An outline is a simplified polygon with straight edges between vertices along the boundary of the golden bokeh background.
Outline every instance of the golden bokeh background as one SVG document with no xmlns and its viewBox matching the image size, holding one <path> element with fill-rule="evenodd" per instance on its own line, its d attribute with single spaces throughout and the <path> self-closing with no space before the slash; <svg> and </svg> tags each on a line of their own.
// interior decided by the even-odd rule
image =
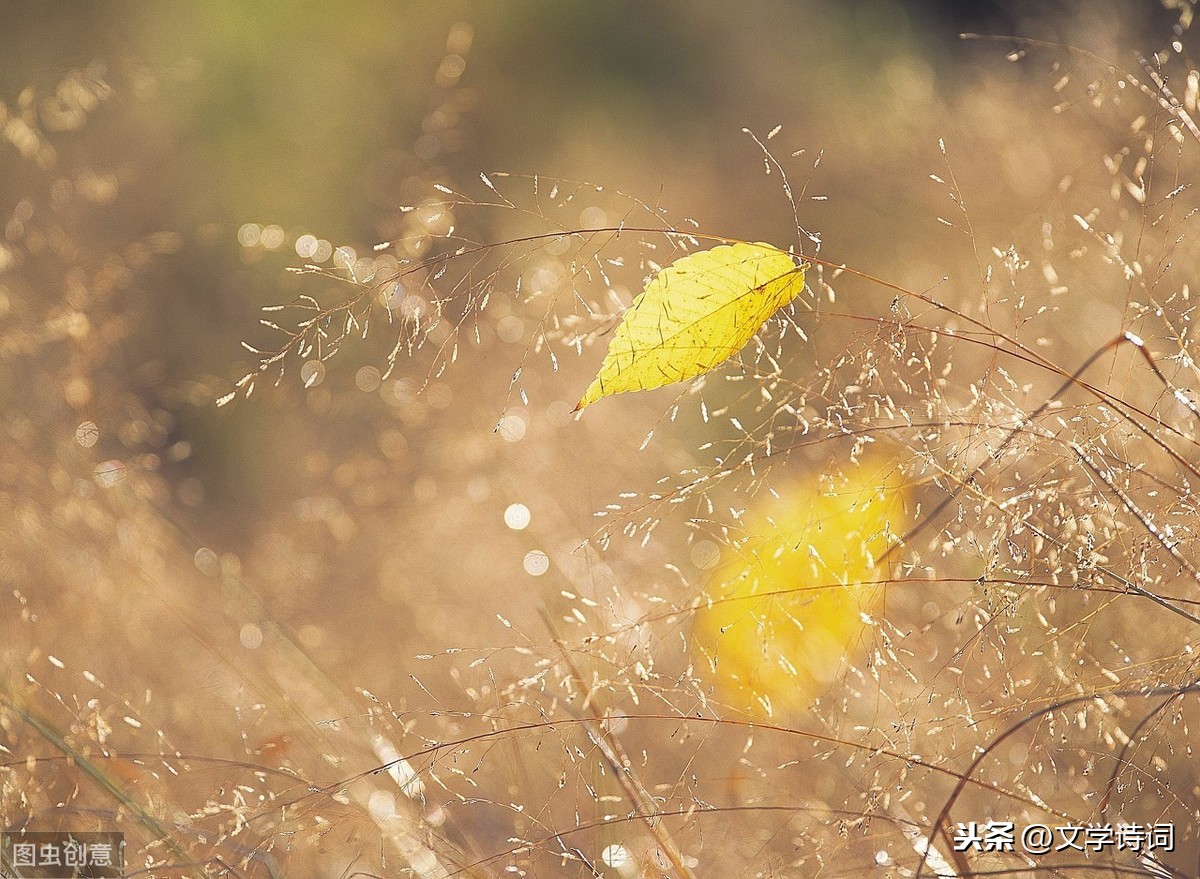
<svg viewBox="0 0 1200 879">
<path fill-rule="evenodd" d="M 1197 241 L 1192 225 L 1196 96 L 1188 3 L 998 4 L 972 14 L 951 4 L 439 2 L 6 4 L 0 38 L 0 824 L 5 830 L 119 828 L 145 875 L 682 876 L 911 875 L 932 835 L 931 871 L 1166 869 L 1115 849 L 1080 859 L 953 851 L 945 828 L 967 821 L 1176 823 L 1177 852 L 1155 854 L 1178 875 L 1194 875 L 1200 783 L 1188 748 L 1194 715 L 1194 387 L 1189 327 Z M 815 254 L 808 293 L 734 364 L 695 384 L 601 401 L 577 419 L 570 411 L 597 369 L 615 317 L 656 266 L 712 242 L 685 238 L 694 231 Z M 732 583 L 813 590 L 801 601 L 720 658 Z M 336 309 L 309 349 L 240 386 L 299 313 L 262 311 L 301 297 Z M 845 654 L 821 670 L 797 635 L 814 603 L 827 609 Z M 758 639 L 771 670 L 745 692 L 716 670 L 745 665 Z M 335 308 L 363 292 L 369 333 Z M 547 236 L 454 259 L 456 246 Z M 1104 347 L 1126 329 L 1145 339 L 1157 369 L 1128 341 Z M 882 570 L 865 563 L 919 524 Z M 958 39 L 961 26 L 1035 41 Z M 1085 387 L 1064 377 L 1099 350 Z M 880 501 L 844 507 L 848 486 Z M 610 230 L 671 224 L 680 234 Z"/>
</svg>

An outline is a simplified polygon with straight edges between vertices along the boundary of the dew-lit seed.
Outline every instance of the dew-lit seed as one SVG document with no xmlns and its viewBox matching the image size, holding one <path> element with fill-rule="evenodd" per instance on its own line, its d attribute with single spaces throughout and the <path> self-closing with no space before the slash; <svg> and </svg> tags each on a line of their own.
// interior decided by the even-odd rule
<svg viewBox="0 0 1200 879">
<path fill-rule="evenodd" d="M 319 361 L 315 360 L 309 360 L 301 367 L 300 374 L 302 380 L 305 388 L 312 388 L 320 384 L 324 379 L 326 371 L 325 365 Z"/>
</svg>

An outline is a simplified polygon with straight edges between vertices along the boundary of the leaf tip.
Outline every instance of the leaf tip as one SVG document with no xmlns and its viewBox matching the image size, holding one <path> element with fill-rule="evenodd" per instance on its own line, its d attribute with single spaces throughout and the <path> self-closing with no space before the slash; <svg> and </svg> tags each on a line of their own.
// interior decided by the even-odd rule
<svg viewBox="0 0 1200 879">
<path fill-rule="evenodd" d="M 573 414 L 581 411 L 606 395 L 603 387 L 598 378 L 587 388 L 572 412 Z"/>
</svg>

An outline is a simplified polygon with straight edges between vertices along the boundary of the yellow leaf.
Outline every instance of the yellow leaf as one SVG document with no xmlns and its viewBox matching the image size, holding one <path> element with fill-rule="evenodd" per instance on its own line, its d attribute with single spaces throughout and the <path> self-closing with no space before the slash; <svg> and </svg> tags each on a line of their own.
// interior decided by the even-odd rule
<svg viewBox="0 0 1200 879">
<path fill-rule="evenodd" d="M 779 307 L 791 301 L 803 288 L 805 273 L 785 252 L 766 244 L 736 243 L 685 256 L 658 273 L 625 313 L 597 376 L 576 406 L 577 411 L 605 396 L 628 391 L 649 389 L 699 376 L 738 353 Z"/>
<path fill-rule="evenodd" d="M 849 467 L 831 489 L 813 481 L 782 487 L 777 496 L 764 496 L 747 512 L 745 523 L 750 539 L 737 550 L 727 550 L 709 592 L 712 603 L 698 609 L 692 643 L 720 697 L 732 707 L 756 716 L 793 718 L 838 682 L 865 654 L 871 630 L 863 615 L 877 614 L 883 592 L 875 583 L 888 577 L 876 562 L 907 527 L 904 475 L 879 452 L 856 466 Z"/>
</svg>

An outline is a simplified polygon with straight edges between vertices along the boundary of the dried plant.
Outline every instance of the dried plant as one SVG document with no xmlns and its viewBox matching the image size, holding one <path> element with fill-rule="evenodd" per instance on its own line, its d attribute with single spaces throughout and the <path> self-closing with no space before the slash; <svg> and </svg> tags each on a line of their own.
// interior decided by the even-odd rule
<svg viewBox="0 0 1200 879">
<path fill-rule="evenodd" d="M 0 808 L 4 828 L 111 826 L 126 832 L 135 875 L 751 876 L 1197 875 L 1199 784 L 1190 736 L 1200 684 L 1192 645 L 1200 611 L 1195 541 L 1199 374 L 1190 331 L 1200 75 L 1184 48 L 1191 7 L 1181 5 L 1175 41 L 1131 70 L 1083 51 L 1020 39 L 1005 47 L 1059 103 L 1040 111 L 1000 79 L 959 100 L 991 102 L 992 123 L 1007 132 L 1036 112 L 1070 123 L 1036 138 L 1011 137 L 986 156 L 940 141 L 928 170 L 934 194 L 915 197 L 910 268 L 876 272 L 805 219 L 824 199 L 821 157 L 801 150 L 784 157 L 788 128 L 755 138 L 796 238 L 773 242 L 807 264 L 807 286 L 729 363 L 693 381 L 572 411 L 630 301 L 665 265 L 728 240 L 642 196 L 538 175 L 428 173 L 414 203 L 387 218 L 388 242 L 337 247 L 312 232 L 246 223 L 239 236 L 247 253 L 293 247 L 300 260 L 283 303 L 268 305 L 235 388 L 215 393 L 222 418 L 255 406 L 304 407 L 330 445 L 295 445 L 296 501 L 269 509 L 259 539 L 240 557 L 193 538 L 162 463 L 187 457 L 164 411 L 147 411 L 115 373 L 100 325 L 135 309 L 137 269 L 179 242 L 161 233 L 94 258 L 64 230 L 37 227 L 34 207 L 20 208 L 0 301 L 15 317 L 0 333 L 0 364 L 37 387 L 62 386 L 48 411 L 6 414 L 0 570 L 5 582 Z M 5 136 L 39 169 L 54 165 L 41 121 L 85 112 L 109 90 L 96 73 L 73 74 L 36 113 L 37 95 Z M 82 661 L 60 634 L 74 623 L 94 636 L 118 619 L 123 646 Z M 471 39 L 459 28 L 439 69 L 442 106 L 452 105 Z M 1040 212 L 1013 218 L 1003 205 L 1015 180 L 1036 189 Z M 970 835 L 989 821 L 1015 825 L 1013 846 L 972 846 Z M 1045 825 L 1061 850 L 1031 852 L 1020 832 Z M 60 301 L 37 297 L 39 271 L 63 286 Z M 1124 843 L 1095 844 L 1104 825 Z M 1171 825 L 1173 848 L 1149 834 Z"/>
</svg>

